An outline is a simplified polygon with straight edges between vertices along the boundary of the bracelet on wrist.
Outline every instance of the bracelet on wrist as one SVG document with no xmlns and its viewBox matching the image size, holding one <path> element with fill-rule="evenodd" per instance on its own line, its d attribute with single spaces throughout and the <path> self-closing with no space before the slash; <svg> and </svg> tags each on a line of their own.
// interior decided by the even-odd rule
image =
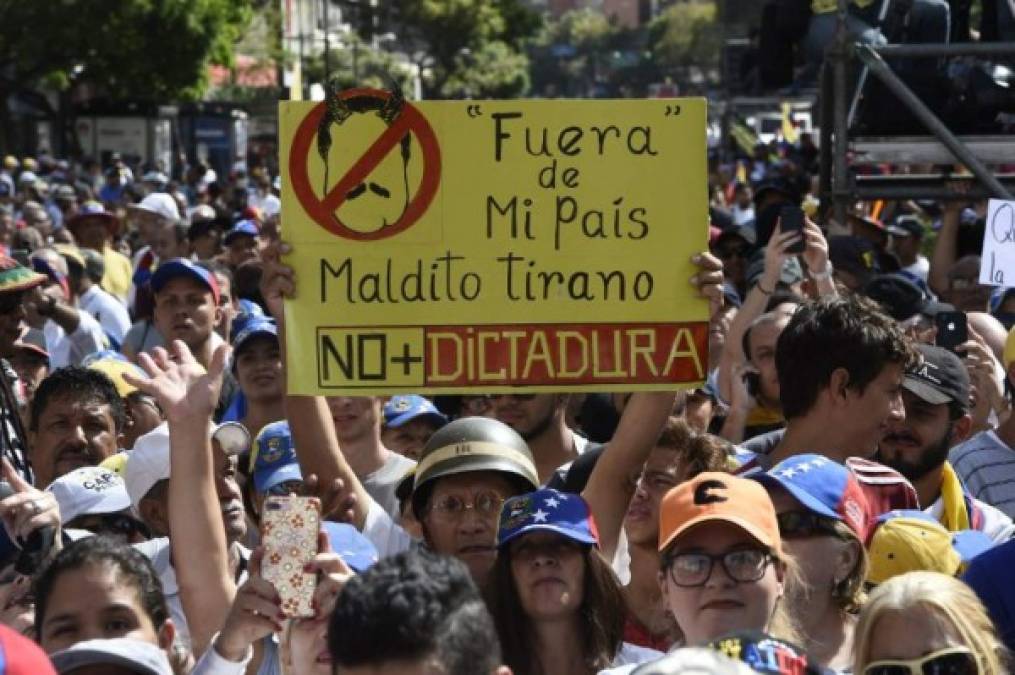
<svg viewBox="0 0 1015 675">
<path fill-rule="evenodd" d="M 755 284 L 755 288 L 765 296 L 771 296 L 774 291 L 774 286 L 772 290 L 766 290 L 762 285 L 760 280 Z"/>
</svg>

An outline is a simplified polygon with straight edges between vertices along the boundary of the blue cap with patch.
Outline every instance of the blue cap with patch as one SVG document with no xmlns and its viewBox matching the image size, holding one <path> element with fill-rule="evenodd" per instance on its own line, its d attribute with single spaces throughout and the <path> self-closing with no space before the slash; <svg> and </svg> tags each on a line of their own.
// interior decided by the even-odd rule
<svg viewBox="0 0 1015 675">
<path fill-rule="evenodd" d="M 226 234 L 223 241 L 227 245 L 240 236 L 245 236 L 258 237 L 260 229 L 257 223 L 249 219 L 238 221 Z"/>
<path fill-rule="evenodd" d="M 220 292 L 218 283 L 213 273 L 190 260 L 185 258 L 174 258 L 160 264 L 152 276 L 150 282 L 153 291 L 158 294 L 171 279 L 183 277 L 193 280 L 204 286 L 211 292 L 216 305 L 219 301 Z"/>
<path fill-rule="evenodd" d="M 513 497 L 505 501 L 502 507 L 498 531 L 498 547 L 502 547 L 514 539 L 530 532 L 543 531 L 552 532 L 581 543 L 599 546 L 599 534 L 594 520 L 587 504 L 581 496 L 550 489 L 543 489 Z"/>
<path fill-rule="evenodd" d="M 338 523 L 330 521 L 323 521 L 322 528 L 327 534 L 331 549 L 353 570 L 358 573 L 363 573 L 379 560 L 379 554 L 373 543 L 362 534 L 353 526 L 346 523 Z"/>
<path fill-rule="evenodd" d="M 278 334 L 278 329 L 274 320 L 266 317 L 258 317 L 260 318 L 248 321 L 233 339 L 233 345 L 234 355 L 243 349 L 245 344 L 255 337 L 264 335 L 274 337 L 277 342 Z"/>
<path fill-rule="evenodd" d="M 448 422 L 447 417 L 440 412 L 431 401 L 421 395 L 397 395 L 390 398 L 383 407 L 384 425 L 390 428 L 396 428 L 414 419 L 423 418 L 432 421 L 438 429 Z"/>
<path fill-rule="evenodd" d="M 278 485 L 289 481 L 302 480 L 302 475 L 296 455 L 288 422 L 278 421 L 269 424 L 262 428 L 255 439 L 252 457 L 252 472 L 255 489 L 261 494 Z"/>
</svg>

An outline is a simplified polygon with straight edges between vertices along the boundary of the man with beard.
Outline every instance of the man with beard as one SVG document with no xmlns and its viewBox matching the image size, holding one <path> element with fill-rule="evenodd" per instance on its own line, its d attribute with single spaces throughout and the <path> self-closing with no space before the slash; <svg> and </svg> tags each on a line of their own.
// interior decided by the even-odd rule
<svg viewBox="0 0 1015 675">
<path fill-rule="evenodd" d="M 565 415 L 568 399 L 567 394 L 498 394 L 491 396 L 493 417 L 516 431 L 526 442 L 532 454 L 541 484 L 546 484 L 557 468 L 569 463 L 589 449 L 589 441 L 571 429 L 567 424 Z"/>
<path fill-rule="evenodd" d="M 976 499 L 966 491 L 955 471 L 947 460 L 950 448 L 966 440 L 969 436 L 972 426 L 969 404 L 969 376 L 961 360 L 947 349 L 922 343 L 916 346 L 922 357 L 921 362 L 906 372 L 903 382 L 904 419 L 891 420 L 879 445 L 877 460 L 898 471 L 911 481 L 917 491 L 920 504 L 950 531 L 973 529 L 982 531 L 996 542 L 1008 541 L 1015 533 L 1015 526 L 1009 517 L 997 509 Z"/>
</svg>

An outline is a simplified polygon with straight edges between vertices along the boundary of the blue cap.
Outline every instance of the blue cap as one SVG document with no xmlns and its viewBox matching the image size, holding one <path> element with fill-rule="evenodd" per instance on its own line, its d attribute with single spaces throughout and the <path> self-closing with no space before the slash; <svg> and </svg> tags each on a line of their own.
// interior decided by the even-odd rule
<svg viewBox="0 0 1015 675">
<path fill-rule="evenodd" d="M 429 419 L 439 428 L 448 422 L 447 417 L 438 410 L 431 401 L 422 396 L 413 394 L 411 395 L 397 395 L 390 398 L 385 404 L 383 409 L 384 425 L 390 428 L 396 428 L 414 419 L 423 418 Z"/>
<path fill-rule="evenodd" d="M 259 226 L 254 220 L 246 219 L 237 222 L 226 234 L 223 241 L 227 245 L 239 236 L 246 236 L 257 237 L 259 234 Z"/>
<path fill-rule="evenodd" d="M 504 502 L 501 512 L 498 533 L 498 547 L 502 547 L 514 539 L 530 532 L 543 531 L 553 532 L 580 543 L 599 546 L 599 537 L 597 527 L 586 502 L 581 496 L 550 489 L 543 489 L 513 497 Z"/>
<path fill-rule="evenodd" d="M 252 472 L 255 489 L 263 494 L 277 485 L 294 480 L 302 480 L 302 474 L 295 452 L 288 422 L 278 421 L 269 424 L 262 428 L 255 439 L 252 460 L 253 468 Z"/>
<path fill-rule="evenodd" d="M 218 283 L 213 273 L 190 260 L 185 258 L 174 258 L 160 264 L 151 278 L 151 287 L 156 294 L 160 292 L 166 283 L 172 279 L 182 277 L 189 278 L 205 286 L 210 290 L 217 306 L 220 294 Z"/>
<path fill-rule="evenodd" d="M 272 336 L 277 342 L 278 336 L 278 329 L 274 319 L 259 317 L 245 322 L 240 331 L 236 333 L 232 344 L 235 356 L 250 340 L 257 336 L 262 335 Z"/>
<path fill-rule="evenodd" d="M 262 316 L 266 316 L 266 315 L 261 305 L 254 301 L 242 297 L 238 302 L 238 314 L 241 315 Z"/>
<path fill-rule="evenodd" d="M 768 489 L 775 485 L 781 486 L 807 509 L 819 515 L 841 521 L 851 528 L 861 541 L 865 541 L 869 530 L 867 501 L 862 489 L 853 474 L 844 466 L 824 456 L 813 454 L 804 454 L 791 457 L 775 465 L 768 472 L 753 474 L 748 477 L 759 482 Z"/>
<path fill-rule="evenodd" d="M 379 560 L 379 554 L 373 543 L 362 534 L 353 526 L 346 523 L 339 523 L 328 521 L 323 521 L 322 528 L 327 534 L 332 551 L 336 554 L 352 569 L 358 573 L 363 573 Z"/>
</svg>

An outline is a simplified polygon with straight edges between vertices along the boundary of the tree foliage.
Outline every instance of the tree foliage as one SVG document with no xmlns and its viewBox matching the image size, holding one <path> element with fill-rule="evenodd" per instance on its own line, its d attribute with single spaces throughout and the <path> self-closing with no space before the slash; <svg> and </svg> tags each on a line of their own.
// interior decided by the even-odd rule
<svg viewBox="0 0 1015 675">
<path fill-rule="evenodd" d="M 652 22 L 649 29 L 651 50 L 654 61 L 664 74 L 678 76 L 692 69 L 697 69 L 707 76 L 719 68 L 722 45 L 722 29 L 717 20 L 717 8 L 714 0 L 690 0 L 671 5 Z"/>
<path fill-rule="evenodd" d="M 399 48 L 410 54 L 423 73 L 423 88 L 425 98 L 450 98 L 467 94 L 476 98 L 496 96 L 516 97 L 525 94 L 528 84 L 528 61 L 521 48 L 525 41 L 535 33 L 542 20 L 519 0 L 394 0 L 395 33 L 399 36 Z"/>
<path fill-rule="evenodd" d="M 114 97 L 148 98 L 154 100 L 197 99 L 207 85 L 207 64 L 232 65 L 233 47 L 250 17 L 252 0 L 0 0 L 0 99 L 14 92 L 37 90 L 43 83 L 62 89 L 90 84 L 96 91 Z"/>
<path fill-rule="evenodd" d="M 393 80 L 408 98 L 412 95 L 412 77 L 407 65 L 388 52 L 374 48 L 352 34 L 346 39 L 346 43 L 330 50 L 330 71 L 327 75 L 342 89 L 356 87 L 389 88 Z M 306 82 L 324 84 L 326 77 L 323 53 L 305 59 L 303 65 L 303 77 Z"/>
</svg>

